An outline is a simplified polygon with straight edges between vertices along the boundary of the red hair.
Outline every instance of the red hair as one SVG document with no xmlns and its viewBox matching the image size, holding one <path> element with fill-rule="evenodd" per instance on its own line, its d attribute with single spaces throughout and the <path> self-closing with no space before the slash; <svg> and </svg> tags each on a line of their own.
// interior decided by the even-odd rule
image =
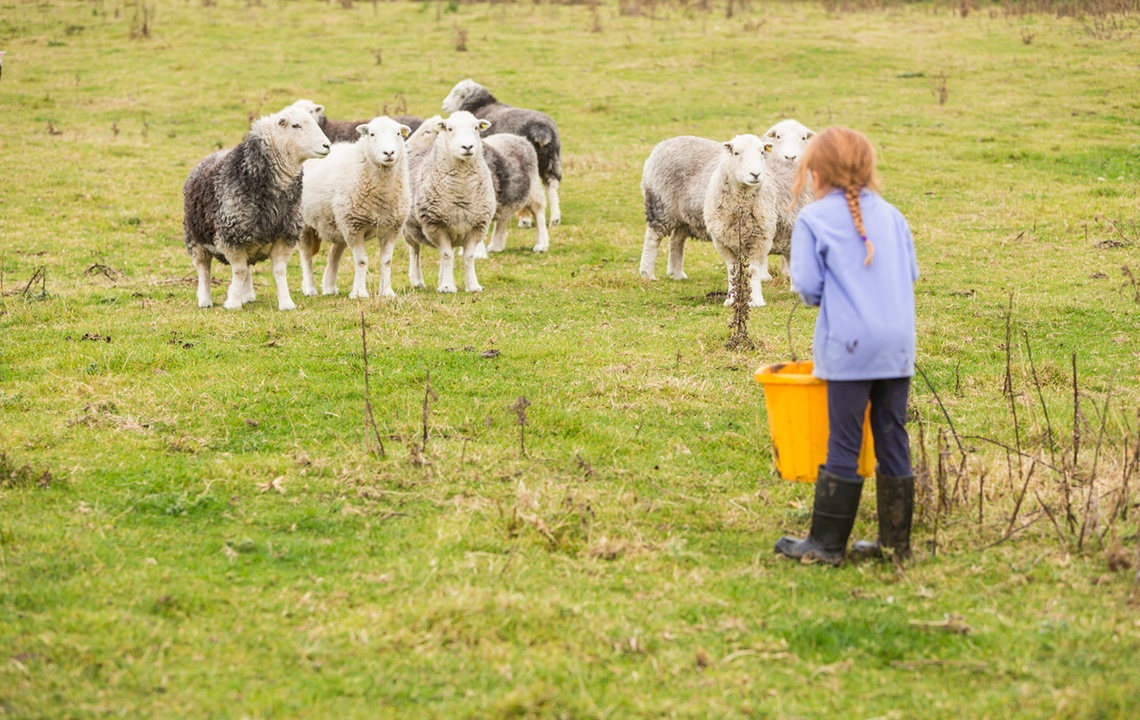
<svg viewBox="0 0 1140 720">
<path fill-rule="evenodd" d="M 875 248 L 866 235 L 858 199 L 860 190 L 866 188 L 878 192 L 881 188 L 881 182 L 876 169 L 876 158 L 874 149 L 868 138 L 860 132 L 843 127 L 830 127 L 815 135 L 808 144 L 801 159 L 792 192 L 793 197 L 797 197 L 807 183 L 807 174 L 811 172 L 818 185 L 843 190 L 857 231 L 866 246 L 867 254 L 864 264 L 870 265 Z"/>
</svg>

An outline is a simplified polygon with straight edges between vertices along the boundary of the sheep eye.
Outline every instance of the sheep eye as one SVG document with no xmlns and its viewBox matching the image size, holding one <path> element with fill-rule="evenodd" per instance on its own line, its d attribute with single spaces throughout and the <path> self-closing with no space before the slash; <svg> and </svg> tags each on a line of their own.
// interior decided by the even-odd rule
<svg viewBox="0 0 1140 720">
<path fill-rule="evenodd" d="M 295 129 L 300 129 L 301 127 L 302 126 L 298 123 L 295 123 L 291 126 Z"/>
</svg>

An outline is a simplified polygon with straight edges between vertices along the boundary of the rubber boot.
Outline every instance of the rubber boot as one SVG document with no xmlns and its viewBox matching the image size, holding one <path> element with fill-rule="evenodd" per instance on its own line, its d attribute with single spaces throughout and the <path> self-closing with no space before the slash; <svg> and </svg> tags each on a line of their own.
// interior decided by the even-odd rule
<svg viewBox="0 0 1140 720">
<path fill-rule="evenodd" d="M 786 536 L 777 541 L 775 551 L 788 557 L 806 562 L 825 562 L 837 566 L 844 560 L 846 545 L 855 521 L 862 488 L 862 480 L 849 480 L 830 473 L 821 467 L 816 481 L 811 530 L 808 537 L 802 540 Z"/>
<path fill-rule="evenodd" d="M 858 541 L 853 547 L 851 555 L 861 557 L 882 557 L 884 548 L 891 550 L 895 559 L 905 560 L 911 557 L 910 535 L 913 517 L 914 499 L 914 475 L 903 477 L 892 477 L 877 473 L 876 478 L 877 512 L 879 527 L 879 536 L 877 541 Z"/>
</svg>

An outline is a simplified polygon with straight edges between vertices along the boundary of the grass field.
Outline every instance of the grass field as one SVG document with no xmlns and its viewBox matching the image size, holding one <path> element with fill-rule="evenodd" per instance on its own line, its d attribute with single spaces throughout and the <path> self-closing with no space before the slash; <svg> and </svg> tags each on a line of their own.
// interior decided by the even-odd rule
<svg viewBox="0 0 1140 720">
<path fill-rule="evenodd" d="M 0 717 L 24 718 L 163 717 L 714 718 L 1129 718 L 1140 708 L 1140 622 L 1135 461 L 1140 401 L 1140 85 L 1140 23 L 1135 14 L 1019 14 L 1008 4 L 893 4 L 845 13 L 847 3 L 619 4 L 584 5 L 237 1 L 0 0 L 0 353 Z M 758 349 L 729 352 L 723 266 L 709 245 L 690 242 L 686 281 L 643 282 L 637 272 L 644 222 L 638 185 L 642 163 L 657 141 L 688 133 L 719 139 L 764 130 L 782 117 L 861 128 L 877 143 L 888 197 L 910 220 L 919 253 L 918 359 L 939 396 L 916 378 L 911 439 L 927 473 L 914 563 L 802 567 L 773 556 L 775 539 L 807 528 L 812 488 L 777 479 L 755 367 L 808 353 L 815 310 L 799 308 L 785 281 L 771 282 L 748 327 Z M 512 229 L 507 253 L 479 263 L 480 295 L 411 291 L 398 248 L 395 303 L 301 296 L 299 263 L 289 265 L 296 312 L 277 312 L 267 267 L 254 270 L 259 300 L 238 313 L 196 307 L 192 267 L 183 245 L 181 183 L 200 158 L 240 140 L 251 119 L 308 96 L 340 120 L 398 111 L 430 116 L 456 81 L 472 76 L 509 103 L 545 110 L 559 122 L 564 145 L 563 219 L 547 256 L 532 255 L 533 231 Z M 368 336 L 371 400 L 387 454 L 379 458 L 365 431 L 361 312 Z M 868 486 L 855 534 L 874 533 L 874 496 Z M 969 451 L 963 468 L 945 415 Z M 438 255 L 425 252 L 429 287 Z M 1073 353 L 1080 409 L 1074 413 Z"/>
</svg>

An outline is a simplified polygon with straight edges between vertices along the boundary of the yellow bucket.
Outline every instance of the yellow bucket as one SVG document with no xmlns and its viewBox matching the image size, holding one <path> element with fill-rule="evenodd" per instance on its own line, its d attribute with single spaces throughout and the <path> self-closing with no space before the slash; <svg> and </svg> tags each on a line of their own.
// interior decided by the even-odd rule
<svg viewBox="0 0 1140 720">
<path fill-rule="evenodd" d="M 805 361 L 762 366 L 755 373 L 755 379 L 764 389 L 775 461 L 781 477 L 787 480 L 813 483 L 816 479 L 819 466 L 826 462 L 829 431 L 826 381 L 812 376 L 813 362 Z M 875 461 L 872 436 L 869 426 L 869 404 L 864 419 L 863 439 L 858 462 L 858 473 L 864 477 L 874 476 Z"/>
</svg>

